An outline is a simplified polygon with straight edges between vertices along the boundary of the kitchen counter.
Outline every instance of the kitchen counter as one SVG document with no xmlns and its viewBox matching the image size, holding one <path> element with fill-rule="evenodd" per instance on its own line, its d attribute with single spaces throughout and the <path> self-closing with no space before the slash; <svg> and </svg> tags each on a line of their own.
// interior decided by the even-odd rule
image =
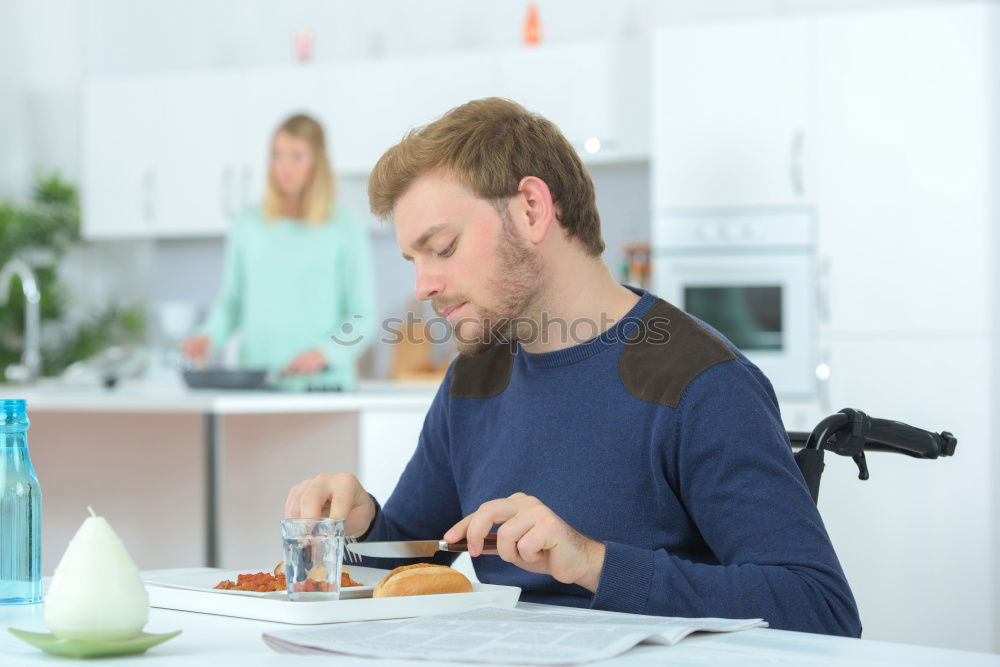
<svg viewBox="0 0 1000 667">
<path fill-rule="evenodd" d="M 26 398 L 30 413 L 79 411 L 113 413 L 129 412 L 150 413 L 212 413 L 218 415 L 285 413 L 353 412 L 362 410 L 418 407 L 427 408 L 437 388 L 436 384 L 416 384 L 370 381 L 362 384 L 359 392 L 321 392 L 295 393 L 264 391 L 193 390 L 180 385 L 164 385 L 129 383 L 113 389 L 70 387 L 54 384 L 22 386 L 14 385 L 0 385 L 0 398 Z"/>
<path fill-rule="evenodd" d="M 235 568 L 280 559 L 280 545 L 263 538 L 271 532 L 248 529 L 281 519 L 286 493 L 294 485 L 321 472 L 353 472 L 368 491 L 384 502 L 416 446 L 422 422 L 437 390 L 437 385 L 368 381 L 353 393 L 327 392 L 306 393 L 192 390 L 182 385 L 125 383 L 111 390 L 62 386 L 48 381 L 28 387 L 0 385 L 0 398 L 26 398 L 30 421 L 29 448 L 43 491 L 43 572 L 48 575 L 90 506 L 110 517 L 142 568 L 174 567 L 194 563 Z"/>
</svg>

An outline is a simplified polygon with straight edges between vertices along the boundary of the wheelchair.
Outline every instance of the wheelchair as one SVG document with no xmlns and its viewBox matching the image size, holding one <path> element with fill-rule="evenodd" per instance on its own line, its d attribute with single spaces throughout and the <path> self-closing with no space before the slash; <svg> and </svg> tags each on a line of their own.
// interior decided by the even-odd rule
<svg viewBox="0 0 1000 667">
<path fill-rule="evenodd" d="M 933 459 L 954 455 L 958 439 L 948 431 L 937 433 L 892 420 L 873 418 L 858 410 L 847 408 L 825 418 L 810 432 L 789 431 L 788 436 L 793 449 L 800 448 L 793 456 L 805 480 L 814 502 L 818 502 L 820 483 L 824 468 L 825 451 L 852 458 L 859 467 L 859 479 L 866 481 L 869 477 L 865 451 L 877 451 L 897 453 L 920 459 Z"/>
</svg>

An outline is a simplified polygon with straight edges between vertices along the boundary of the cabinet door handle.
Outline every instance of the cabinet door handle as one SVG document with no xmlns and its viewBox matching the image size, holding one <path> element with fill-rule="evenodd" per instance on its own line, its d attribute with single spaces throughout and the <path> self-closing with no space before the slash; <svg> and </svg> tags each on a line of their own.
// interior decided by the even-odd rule
<svg viewBox="0 0 1000 667">
<path fill-rule="evenodd" d="M 223 168 L 221 180 L 221 205 L 223 216 L 228 219 L 231 215 L 231 204 L 233 185 L 233 168 L 228 165 Z"/>
<path fill-rule="evenodd" d="M 241 207 L 246 207 L 250 205 L 251 201 L 251 196 L 250 189 L 252 177 L 252 168 L 248 165 L 244 165 L 242 172 L 242 196 L 240 202 Z"/>
<path fill-rule="evenodd" d="M 792 190 L 796 197 L 802 197 L 804 194 L 804 168 L 803 164 L 805 133 L 802 129 L 796 129 L 793 134 L 790 149 L 790 178 Z"/>
<path fill-rule="evenodd" d="M 154 217 L 155 213 L 153 200 L 155 188 L 155 174 L 152 169 L 148 168 L 143 173 L 143 220 L 148 225 L 152 225 L 154 221 Z"/>
</svg>

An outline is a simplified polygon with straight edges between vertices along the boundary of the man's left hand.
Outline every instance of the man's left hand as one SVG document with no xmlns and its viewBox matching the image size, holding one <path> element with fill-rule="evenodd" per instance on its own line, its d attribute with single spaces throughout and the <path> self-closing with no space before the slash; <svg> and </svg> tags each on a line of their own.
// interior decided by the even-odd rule
<svg viewBox="0 0 1000 667">
<path fill-rule="evenodd" d="M 593 592 L 597 590 L 605 554 L 605 545 L 587 537 L 575 530 L 538 499 L 519 492 L 506 498 L 493 500 L 482 504 L 477 511 L 465 517 L 445 533 L 444 540 L 450 543 L 466 538 L 471 556 L 479 556 L 482 551 L 483 539 L 495 524 L 501 524 L 497 532 L 497 552 L 502 559 L 530 572 L 548 574 L 563 583 L 575 583 Z"/>
<path fill-rule="evenodd" d="M 309 375 L 317 373 L 324 369 L 327 365 L 327 360 L 324 354 L 320 350 L 314 349 L 302 353 L 298 355 L 289 362 L 283 370 L 283 375 L 297 375 L 295 374 Z"/>
</svg>

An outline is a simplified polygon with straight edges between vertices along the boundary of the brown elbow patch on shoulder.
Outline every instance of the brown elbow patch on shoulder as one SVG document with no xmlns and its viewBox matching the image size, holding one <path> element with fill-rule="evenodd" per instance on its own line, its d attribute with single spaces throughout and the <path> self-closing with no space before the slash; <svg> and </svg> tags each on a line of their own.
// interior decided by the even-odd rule
<svg viewBox="0 0 1000 667">
<path fill-rule="evenodd" d="M 662 300 L 657 300 L 642 320 L 642 325 L 630 336 L 619 360 L 619 372 L 621 380 L 629 392 L 639 399 L 673 408 L 677 408 L 687 386 L 704 371 L 716 364 L 735 359 L 735 355 L 723 341 L 700 325 L 684 311 Z"/>
<path fill-rule="evenodd" d="M 515 345 L 502 345 L 471 356 L 462 355 L 455 361 L 449 392 L 449 398 L 490 398 L 498 395 L 506 389 L 510 381 L 516 349 Z"/>
</svg>

